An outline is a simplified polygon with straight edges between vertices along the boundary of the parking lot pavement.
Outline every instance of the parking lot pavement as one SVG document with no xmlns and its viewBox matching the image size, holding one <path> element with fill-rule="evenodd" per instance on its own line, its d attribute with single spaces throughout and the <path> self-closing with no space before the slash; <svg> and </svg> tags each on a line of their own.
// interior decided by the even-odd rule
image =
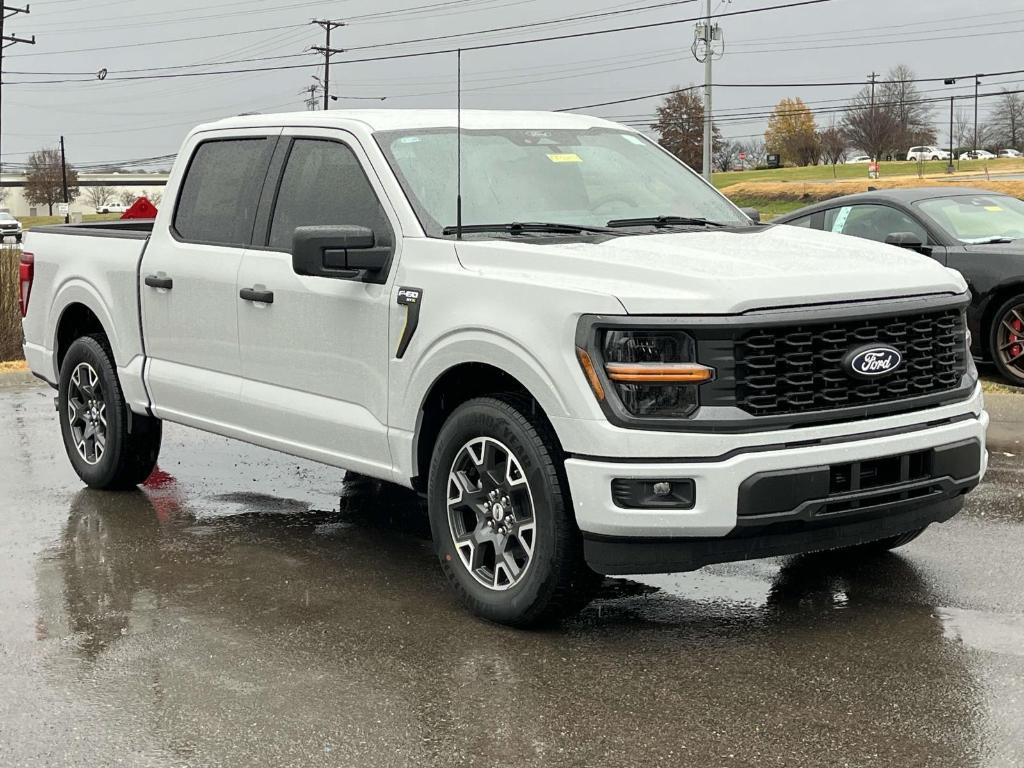
<svg viewBox="0 0 1024 768">
<path fill-rule="evenodd" d="M 1020 766 L 1024 759 L 1024 457 L 1005 449 L 993 453 L 991 475 L 961 516 L 928 532 L 898 554 L 862 563 L 826 556 L 758 561 L 687 574 L 608 581 L 599 600 L 564 627 L 522 633 L 473 620 L 452 601 L 434 561 L 417 500 L 400 490 L 366 482 L 343 483 L 344 473 L 169 425 L 160 468 L 142 492 L 112 494 L 83 490 L 64 456 L 49 389 L 25 383 L 0 389 L 0 766 L 559 766 Z"/>
</svg>

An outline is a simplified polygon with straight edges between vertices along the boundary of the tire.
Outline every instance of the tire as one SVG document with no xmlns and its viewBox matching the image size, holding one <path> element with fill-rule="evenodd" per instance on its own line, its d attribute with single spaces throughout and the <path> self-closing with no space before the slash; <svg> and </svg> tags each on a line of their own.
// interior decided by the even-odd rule
<svg viewBox="0 0 1024 768">
<path fill-rule="evenodd" d="M 58 411 L 65 449 L 73 467 L 83 482 L 92 488 L 110 490 L 128 489 L 144 481 L 151 473 L 157 462 L 162 436 L 162 422 L 152 417 L 131 413 L 124 399 L 106 339 L 101 335 L 80 337 L 72 343 L 61 365 L 58 390 Z"/>
<path fill-rule="evenodd" d="M 1010 298 L 999 307 L 994 315 L 989 340 L 992 359 L 1002 377 L 1015 386 L 1024 387 L 1024 293 Z"/>
<path fill-rule="evenodd" d="M 577 528 L 558 441 L 546 419 L 534 415 L 529 401 L 517 395 L 498 395 L 470 400 L 456 408 L 443 425 L 434 448 L 428 480 L 428 511 L 435 549 L 444 572 L 458 597 L 475 614 L 490 621 L 520 627 L 545 624 L 573 614 L 589 602 L 601 580 L 584 562 L 581 534 Z"/>
<path fill-rule="evenodd" d="M 932 161 L 938 161 L 939 159 L 939 157 L 937 155 L 933 155 L 931 158 Z"/>
</svg>

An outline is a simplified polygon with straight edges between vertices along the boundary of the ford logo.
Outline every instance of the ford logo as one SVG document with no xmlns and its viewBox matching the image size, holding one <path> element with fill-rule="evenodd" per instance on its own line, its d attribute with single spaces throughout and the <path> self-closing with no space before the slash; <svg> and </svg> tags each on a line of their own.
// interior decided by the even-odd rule
<svg viewBox="0 0 1024 768">
<path fill-rule="evenodd" d="M 892 346 L 876 344 L 857 348 L 849 352 L 844 359 L 844 366 L 850 374 L 857 378 L 864 378 L 869 379 L 894 373 L 902 364 L 903 360 L 901 353 Z"/>
</svg>

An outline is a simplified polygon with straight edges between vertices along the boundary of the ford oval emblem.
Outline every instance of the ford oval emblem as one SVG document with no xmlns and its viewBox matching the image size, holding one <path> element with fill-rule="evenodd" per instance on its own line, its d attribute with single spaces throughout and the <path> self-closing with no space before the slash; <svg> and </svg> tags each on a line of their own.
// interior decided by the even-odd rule
<svg viewBox="0 0 1024 768">
<path fill-rule="evenodd" d="M 882 344 L 875 344 L 859 347 L 850 351 L 844 359 L 844 366 L 851 375 L 857 378 L 870 379 L 890 374 L 899 369 L 903 361 L 902 354 L 894 347 Z"/>
</svg>

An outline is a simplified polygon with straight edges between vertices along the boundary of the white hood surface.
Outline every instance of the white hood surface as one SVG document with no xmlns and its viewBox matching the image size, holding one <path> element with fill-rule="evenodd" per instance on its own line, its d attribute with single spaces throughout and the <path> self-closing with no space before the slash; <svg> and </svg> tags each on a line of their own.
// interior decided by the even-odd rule
<svg viewBox="0 0 1024 768">
<path fill-rule="evenodd" d="M 520 242 L 513 240 L 463 241 L 456 245 L 460 261 L 467 269 L 541 284 L 615 296 L 629 314 L 735 314 L 755 309 L 945 293 L 958 294 L 968 288 L 962 277 L 931 258 L 902 249 L 849 236 L 781 225 L 742 231 L 688 231 L 611 238 L 598 244 L 582 242 Z"/>
</svg>

